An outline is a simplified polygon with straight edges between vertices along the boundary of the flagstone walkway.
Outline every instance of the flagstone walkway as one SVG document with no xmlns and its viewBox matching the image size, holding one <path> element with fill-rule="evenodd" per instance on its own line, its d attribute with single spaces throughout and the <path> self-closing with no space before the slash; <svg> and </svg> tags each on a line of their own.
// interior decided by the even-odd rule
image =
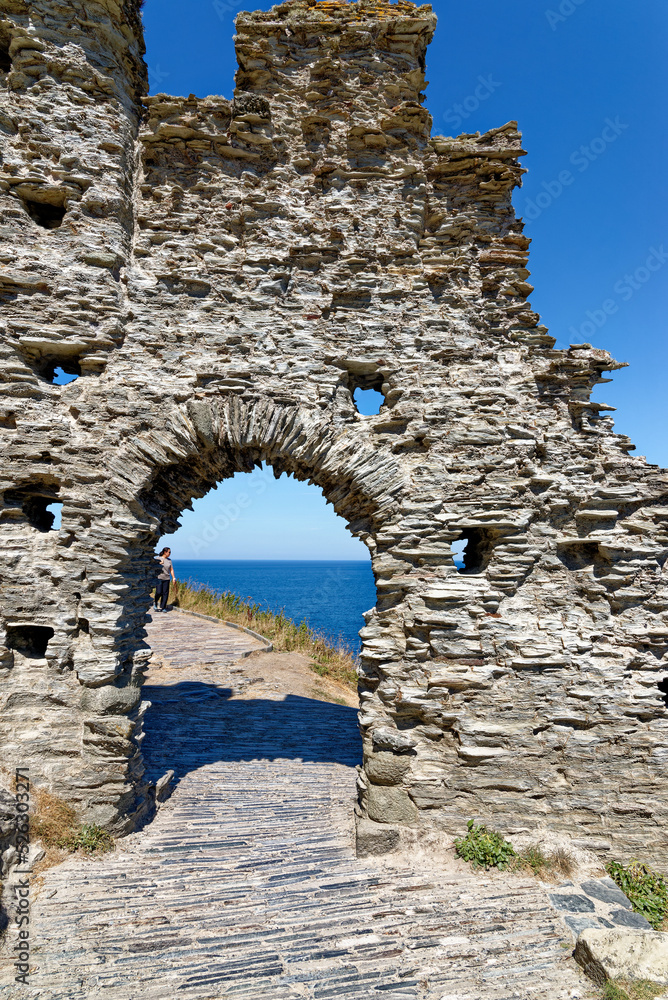
<svg viewBox="0 0 668 1000">
<path fill-rule="evenodd" d="M 174 793 L 149 826 L 119 843 L 115 852 L 93 861 L 76 856 L 44 874 L 31 913 L 32 969 L 29 988 L 11 985 L 2 993 L 9 998 L 51 1000 L 261 1000 L 540 1000 L 595 996 L 570 957 L 572 944 L 545 890 L 534 879 L 436 870 L 422 864 L 356 859 L 353 848 L 352 809 L 360 744 L 355 709 L 273 690 L 270 676 L 259 679 L 263 658 L 239 659 L 257 640 L 222 626 L 175 613 L 155 618 L 148 636 L 163 664 L 151 671 L 145 697 L 153 703 L 146 716 L 144 750 L 149 772 L 157 777 L 170 768 L 176 772 Z M 5 959 L 0 982 L 11 983 L 11 967 Z"/>
</svg>

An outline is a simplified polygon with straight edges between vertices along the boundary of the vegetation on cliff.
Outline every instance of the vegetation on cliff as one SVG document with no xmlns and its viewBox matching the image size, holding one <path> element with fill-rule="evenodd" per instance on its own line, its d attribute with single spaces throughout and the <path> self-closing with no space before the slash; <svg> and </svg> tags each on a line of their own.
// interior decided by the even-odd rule
<svg viewBox="0 0 668 1000">
<path fill-rule="evenodd" d="M 229 592 L 217 593 L 203 586 L 179 582 L 176 588 L 175 606 L 217 618 L 259 633 L 271 641 L 277 652 L 299 652 L 310 658 L 314 672 L 321 676 L 329 678 L 352 690 L 357 691 L 356 657 L 342 639 L 334 643 L 321 634 L 315 631 L 304 620 L 298 625 L 281 612 L 275 613 Z"/>
</svg>

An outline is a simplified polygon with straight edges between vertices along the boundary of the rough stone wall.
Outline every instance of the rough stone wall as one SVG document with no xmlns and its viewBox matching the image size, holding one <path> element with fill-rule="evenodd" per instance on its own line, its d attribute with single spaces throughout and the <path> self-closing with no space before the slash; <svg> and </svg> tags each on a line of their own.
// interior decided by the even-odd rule
<svg viewBox="0 0 668 1000">
<path fill-rule="evenodd" d="M 2 464 L 2 756 L 112 828 L 129 829 L 151 806 L 141 760 L 143 634 L 155 541 L 176 528 L 181 511 L 221 479 L 262 462 L 316 483 L 371 551 L 379 598 L 365 626 L 360 686 L 365 757 L 358 807 L 364 837 L 390 844 L 395 826 L 459 831 L 470 816 L 491 818 L 506 833 L 543 824 L 618 856 L 641 854 L 665 865 L 668 728 L 666 702 L 668 506 L 666 473 L 636 457 L 589 392 L 616 364 L 607 353 L 584 344 L 559 352 L 528 303 L 527 240 L 511 206 L 512 191 L 521 181 L 521 139 L 514 122 L 480 136 L 434 137 L 423 99 L 425 52 L 437 21 L 428 6 L 296 1 L 237 19 L 239 68 L 234 99 L 139 97 L 144 82 L 136 14 L 111 0 L 0 0 L 0 41 L 8 39 L 2 97 Z M 359 416 L 351 396 L 356 387 L 377 387 L 386 399 L 378 416 Z M 466 571 L 456 571 L 451 545 L 468 538 Z M 51 385 L 54 364 L 81 376 L 66 387 Z M 62 529 L 49 532 L 48 502 L 63 502 Z"/>
</svg>

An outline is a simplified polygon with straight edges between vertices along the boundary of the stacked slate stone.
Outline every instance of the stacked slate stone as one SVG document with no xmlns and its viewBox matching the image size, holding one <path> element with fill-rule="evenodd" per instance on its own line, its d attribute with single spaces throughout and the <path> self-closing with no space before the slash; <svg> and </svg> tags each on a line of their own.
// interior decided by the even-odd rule
<svg viewBox="0 0 668 1000">
<path fill-rule="evenodd" d="M 145 83 L 139 24 L 115 0 L 0 0 L 0 46 L 6 68 L 2 98 L 2 411 L 2 739 L 4 754 L 97 821 L 119 830 L 132 828 L 152 799 L 141 761 L 141 677 L 148 653 L 143 632 L 157 538 L 176 529 L 181 512 L 223 478 L 263 463 L 316 483 L 371 551 L 379 602 L 367 615 L 360 675 L 365 762 L 357 805 L 362 850 L 397 844 L 405 826 L 461 833 L 466 818 L 490 819 L 507 834 L 544 825 L 595 849 L 665 861 L 668 728 L 665 703 L 668 633 L 666 473 L 637 457 L 590 391 L 620 364 L 587 343 L 559 351 L 528 303 L 527 240 L 510 200 L 521 179 L 521 137 L 514 122 L 483 134 L 434 138 L 424 100 L 426 50 L 437 20 L 427 5 L 295 0 L 237 19 L 238 70 L 234 98 L 138 97 Z M 360 416 L 352 399 L 356 388 L 376 388 L 385 398 L 378 416 Z M 467 539 L 464 572 L 454 566 L 452 544 Z M 64 504 L 61 530 L 49 532 L 52 502 Z M 51 382 L 57 367 L 80 377 L 64 387 Z"/>
</svg>

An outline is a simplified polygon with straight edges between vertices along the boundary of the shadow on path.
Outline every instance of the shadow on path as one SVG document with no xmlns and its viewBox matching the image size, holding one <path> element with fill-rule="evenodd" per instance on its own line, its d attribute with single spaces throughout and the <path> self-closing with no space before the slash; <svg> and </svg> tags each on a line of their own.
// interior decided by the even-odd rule
<svg viewBox="0 0 668 1000">
<path fill-rule="evenodd" d="M 256 699 L 231 699 L 231 690 L 200 682 L 182 682 L 171 686 L 144 686 L 142 695 L 152 703 L 145 717 L 142 750 L 148 779 L 155 781 L 171 768 L 178 780 L 194 769 L 219 761 L 249 761 L 261 759 L 296 759 L 316 763 L 335 763 L 351 766 L 361 763 L 362 748 L 356 709 L 292 695 L 282 700 Z"/>
</svg>

